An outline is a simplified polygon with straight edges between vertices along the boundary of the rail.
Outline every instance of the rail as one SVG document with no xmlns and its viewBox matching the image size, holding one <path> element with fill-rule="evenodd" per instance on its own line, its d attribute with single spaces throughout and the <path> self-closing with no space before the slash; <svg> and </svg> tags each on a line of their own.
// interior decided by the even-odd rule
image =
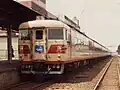
<svg viewBox="0 0 120 90">
<path fill-rule="evenodd" d="M 118 57 L 118 62 L 117 66 L 118 76 L 119 80 L 118 78 L 119 82 L 118 80 L 119 90 L 120 88 L 120 57 Z"/>
<path fill-rule="evenodd" d="M 110 66 L 113 59 L 110 60 L 110 61 L 106 66 L 101 77 L 100 78 L 93 89 L 93 90 L 97 90 L 104 77 L 106 74 L 106 73 L 108 70 Z"/>
<path fill-rule="evenodd" d="M 42 90 L 42 87 L 49 85 L 55 82 L 54 80 L 51 80 L 44 82 L 36 85 L 30 88 L 30 90 L 33 90 L 37 89 Z"/>
<path fill-rule="evenodd" d="M 27 90 L 25 89 L 29 90 L 33 90 L 37 89 L 42 90 L 41 88 L 42 88 L 55 82 L 53 81 L 55 80 L 49 80 L 41 83 L 37 83 L 29 81 L 23 82 L 13 85 L 3 88 L 1 89 L 4 90 L 14 90 L 12 89 L 18 90 L 18 88 L 21 90 Z M 27 85 L 27 87 L 22 87 L 25 85 Z"/>
<path fill-rule="evenodd" d="M 13 88 L 15 88 L 21 85 L 23 85 L 31 82 L 29 81 L 25 81 L 27 82 L 22 82 L 14 85 L 2 88 L 2 90 L 9 90 Z"/>
</svg>

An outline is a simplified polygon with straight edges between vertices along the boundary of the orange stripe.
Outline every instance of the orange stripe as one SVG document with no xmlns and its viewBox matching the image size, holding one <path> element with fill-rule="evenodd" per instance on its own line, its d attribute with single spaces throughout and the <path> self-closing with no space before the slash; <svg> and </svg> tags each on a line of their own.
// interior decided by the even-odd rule
<svg viewBox="0 0 120 90">
<path fill-rule="evenodd" d="M 22 64 L 32 64 L 34 62 L 30 61 L 21 61 Z"/>
</svg>

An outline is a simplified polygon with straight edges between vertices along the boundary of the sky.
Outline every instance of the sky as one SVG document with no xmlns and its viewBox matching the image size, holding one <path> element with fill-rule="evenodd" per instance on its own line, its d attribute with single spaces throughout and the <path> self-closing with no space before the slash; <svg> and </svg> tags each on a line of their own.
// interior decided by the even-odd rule
<svg viewBox="0 0 120 90">
<path fill-rule="evenodd" d="M 77 17 L 78 20 L 79 18 L 81 29 L 81 31 L 84 32 L 90 37 L 94 39 L 105 46 L 106 46 L 111 49 L 109 50 L 116 51 L 117 47 L 120 43 L 120 0 L 47 0 L 47 4 L 46 7 L 48 11 L 56 15 L 56 16 L 65 15 L 72 19 L 74 18 L 72 17 Z"/>
</svg>

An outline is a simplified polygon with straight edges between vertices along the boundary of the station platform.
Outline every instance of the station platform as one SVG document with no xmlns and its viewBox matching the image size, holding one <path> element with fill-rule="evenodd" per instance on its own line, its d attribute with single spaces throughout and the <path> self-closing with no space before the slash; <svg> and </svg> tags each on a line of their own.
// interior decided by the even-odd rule
<svg viewBox="0 0 120 90">
<path fill-rule="evenodd" d="M 10 64 L 8 60 L 2 60 L 4 61 L 0 61 L 0 73 L 8 71 L 19 70 L 20 65 L 20 61 L 18 60 L 12 60 L 12 62 Z"/>
<path fill-rule="evenodd" d="M 12 61 L 10 64 L 8 60 L 2 60 L 4 61 L 0 61 L 0 90 L 3 88 L 13 84 L 21 82 L 20 81 L 20 71 L 19 73 L 20 69 L 20 61 L 18 60 L 12 60 Z"/>
</svg>

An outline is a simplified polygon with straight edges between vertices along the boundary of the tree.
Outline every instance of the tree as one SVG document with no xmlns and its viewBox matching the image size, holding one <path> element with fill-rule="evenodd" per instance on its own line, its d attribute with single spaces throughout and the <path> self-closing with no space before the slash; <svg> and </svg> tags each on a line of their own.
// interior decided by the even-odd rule
<svg viewBox="0 0 120 90">
<path fill-rule="evenodd" d="M 119 44 L 117 51 L 119 55 L 120 53 L 120 45 Z"/>
</svg>

